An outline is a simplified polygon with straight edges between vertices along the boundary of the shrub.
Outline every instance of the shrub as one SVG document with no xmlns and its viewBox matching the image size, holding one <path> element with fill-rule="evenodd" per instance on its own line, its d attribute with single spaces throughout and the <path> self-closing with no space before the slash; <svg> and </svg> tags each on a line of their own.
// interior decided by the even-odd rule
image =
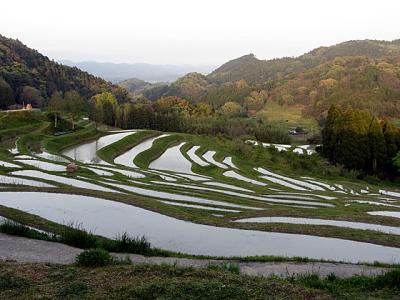
<svg viewBox="0 0 400 300">
<path fill-rule="evenodd" d="M 100 248 L 97 248 L 93 249 L 85 250 L 76 257 L 76 262 L 79 266 L 92 267 L 99 267 L 108 265 L 112 263 L 113 259 L 111 255 L 105 250 Z"/>
</svg>

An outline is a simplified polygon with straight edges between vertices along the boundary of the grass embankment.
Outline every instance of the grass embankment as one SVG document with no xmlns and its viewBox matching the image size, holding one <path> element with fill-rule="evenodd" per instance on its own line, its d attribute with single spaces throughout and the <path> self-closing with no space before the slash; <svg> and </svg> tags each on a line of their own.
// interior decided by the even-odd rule
<svg viewBox="0 0 400 300">
<path fill-rule="evenodd" d="M 103 133 L 97 130 L 96 125 L 92 124 L 88 126 L 74 132 L 59 136 L 47 136 L 43 141 L 43 147 L 47 149 L 50 153 L 58 153 L 67 148 L 81 143 L 84 141 L 100 137 Z"/>
<path fill-rule="evenodd" d="M 34 229 L 13 221 L 8 220 L 0 221 L 0 232 L 12 235 L 54 242 L 62 243 L 67 245 L 84 249 L 98 248 L 117 253 L 129 253 L 153 256 L 166 254 L 167 253 L 159 249 L 151 248 L 150 244 L 145 237 L 133 237 L 126 233 L 117 236 L 115 240 L 108 239 L 100 236 L 95 235 L 78 225 L 70 224 L 58 226 L 57 233 L 52 233 L 40 232 Z"/>
<path fill-rule="evenodd" d="M 152 147 L 145 151 L 138 154 L 134 160 L 134 162 L 138 167 L 146 169 L 150 163 L 162 155 L 168 148 L 178 144 L 182 141 L 182 136 L 177 134 L 173 134 L 168 136 L 155 140 Z"/>
<path fill-rule="evenodd" d="M 96 154 L 103 160 L 110 163 L 113 163 L 114 158 L 124 153 L 133 147 L 139 144 L 145 140 L 152 137 L 156 136 L 160 134 L 160 132 L 154 131 L 139 131 L 126 137 L 116 142 L 101 149 Z"/>
<path fill-rule="evenodd" d="M 0 120 L 0 141 L 4 142 L 8 140 L 14 140 L 18 136 L 24 135 L 24 140 L 18 142 L 21 146 L 22 150 L 27 151 L 28 147 L 28 143 L 33 135 L 43 132 L 49 125 L 45 117 L 41 114 L 37 112 L 31 112 L 27 111 L 25 112 L 13 113 L 9 113 L 5 114 Z"/>
<path fill-rule="evenodd" d="M 41 264 L 27 264 L 1 263 L 0 288 L 0 298 L 5 299 L 130 299 L 268 299 L 371 299 L 379 298 L 394 299 L 400 299 L 399 285 L 400 277 L 400 271 L 393 271 L 385 275 L 370 278 L 359 276 L 346 279 L 339 279 L 332 275 L 325 279 L 313 275 L 283 279 L 275 277 L 265 278 L 240 275 L 227 269 L 218 269 L 209 268 L 199 269 L 162 265 L 115 265 L 95 268 Z"/>
</svg>

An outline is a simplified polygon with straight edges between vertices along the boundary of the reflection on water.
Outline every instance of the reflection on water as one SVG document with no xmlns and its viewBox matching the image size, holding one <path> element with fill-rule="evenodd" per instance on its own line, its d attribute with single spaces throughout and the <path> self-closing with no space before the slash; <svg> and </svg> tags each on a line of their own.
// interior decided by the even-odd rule
<svg viewBox="0 0 400 300">
<path fill-rule="evenodd" d="M 11 174 L 16 175 L 31 177 L 34 177 L 52 181 L 63 184 L 68 185 L 79 188 L 89 189 L 108 192 L 113 192 L 118 193 L 120 192 L 105 187 L 84 181 L 76 179 L 50 174 L 43 172 L 35 170 L 23 170 L 19 171 L 16 171 Z"/>
<path fill-rule="evenodd" d="M 101 149 L 124 138 L 129 135 L 135 134 L 135 132 L 130 131 L 124 132 L 116 133 L 104 136 L 94 141 L 92 141 L 82 144 L 77 145 L 62 152 L 62 154 L 75 160 L 84 163 L 108 164 L 97 156 L 96 152 Z"/>
<path fill-rule="evenodd" d="M 150 163 L 149 168 L 152 169 L 169 171 L 181 173 L 194 174 L 191 170 L 192 165 L 191 162 L 186 159 L 183 155 L 180 150 L 185 143 L 184 142 L 176 146 L 169 148 L 157 159 Z"/>
<path fill-rule="evenodd" d="M 374 224 L 355 222 L 345 221 L 331 220 L 321 219 L 305 218 L 283 217 L 256 217 L 250 218 L 237 220 L 234 222 L 249 223 L 284 223 L 293 224 L 316 225 L 326 225 L 356 229 L 369 230 L 378 231 L 386 233 L 395 234 L 400 234 L 400 227 L 388 226 Z"/>
<path fill-rule="evenodd" d="M 400 218 L 400 211 L 371 211 L 373 212 L 368 212 L 368 214 L 378 216 L 385 216 L 397 218 Z"/>
<path fill-rule="evenodd" d="M 43 170 L 50 171 L 61 172 L 66 171 L 66 166 L 38 160 L 22 160 L 21 163 L 29 165 Z"/>
<path fill-rule="evenodd" d="M 133 168 L 137 168 L 137 167 L 133 162 L 137 155 L 144 151 L 145 151 L 151 148 L 155 140 L 168 136 L 170 135 L 168 134 L 164 134 L 159 136 L 148 139 L 137 145 L 121 155 L 115 158 L 114 163 L 123 165 L 129 167 Z"/>
</svg>

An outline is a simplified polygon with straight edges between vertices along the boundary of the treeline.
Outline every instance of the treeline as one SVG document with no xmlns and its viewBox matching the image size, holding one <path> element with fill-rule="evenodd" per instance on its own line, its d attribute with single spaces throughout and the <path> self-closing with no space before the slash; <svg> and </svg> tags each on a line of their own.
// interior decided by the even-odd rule
<svg viewBox="0 0 400 300">
<path fill-rule="evenodd" d="M 397 170 L 395 163 L 395 158 L 400 149 L 400 131 L 396 126 L 387 119 L 379 120 L 367 111 L 350 108 L 343 112 L 339 107 L 332 105 L 328 113 L 325 125 L 322 131 L 322 135 L 323 145 L 322 149 L 323 153 L 332 163 L 343 165 L 346 169 L 353 170 L 358 170 L 366 174 L 380 175 L 386 177 L 391 177 L 396 174 Z"/>
<path fill-rule="evenodd" d="M 192 104 L 187 101 L 175 96 L 165 97 L 153 102 L 143 101 L 145 102 L 129 103 L 119 104 L 111 93 L 103 93 L 94 96 L 90 102 L 90 118 L 96 122 L 118 127 L 124 129 L 151 129 L 156 130 L 200 134 L 216 135 L 221 134 L 232 138 L 243 137 L 256 137 L 260 140 L 277 143 L 286 143 L 290 142 L 290 138 L 286 130 L 266 124 L 259 120 L 244 118 L 245 114 L 242 107 L 236 103 L 232 102 L 228 102 L 216 111 L 213 106 L 207 103 L 203 102 Z"/>
</svg>

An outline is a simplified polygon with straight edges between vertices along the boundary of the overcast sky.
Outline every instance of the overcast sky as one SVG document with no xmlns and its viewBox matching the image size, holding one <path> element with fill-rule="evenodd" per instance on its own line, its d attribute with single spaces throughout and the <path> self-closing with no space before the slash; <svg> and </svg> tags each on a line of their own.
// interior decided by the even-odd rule
<svg viewBox="0 0 400 300">
<path fill-rule="evenodd" d="M 400 38 L 400 0 L 337 0 L 333 1 L 313 0 L 240 0 L 143 0 L 137 1 L 129 0 L 5 0 L 1 2 L 0 34 L 8 37 L 17 38 L 29 46 L 56 60 L 67 59 L 76 61 L 89 60 L 134 63 L 217 65 L 248 53 L 254 53 L 259 59 L 267 59 L 285 56 L 296 56 L 322 45 L 330 45 L 353 39 L 372 39 L 391 40 Z"/>
</svg>

